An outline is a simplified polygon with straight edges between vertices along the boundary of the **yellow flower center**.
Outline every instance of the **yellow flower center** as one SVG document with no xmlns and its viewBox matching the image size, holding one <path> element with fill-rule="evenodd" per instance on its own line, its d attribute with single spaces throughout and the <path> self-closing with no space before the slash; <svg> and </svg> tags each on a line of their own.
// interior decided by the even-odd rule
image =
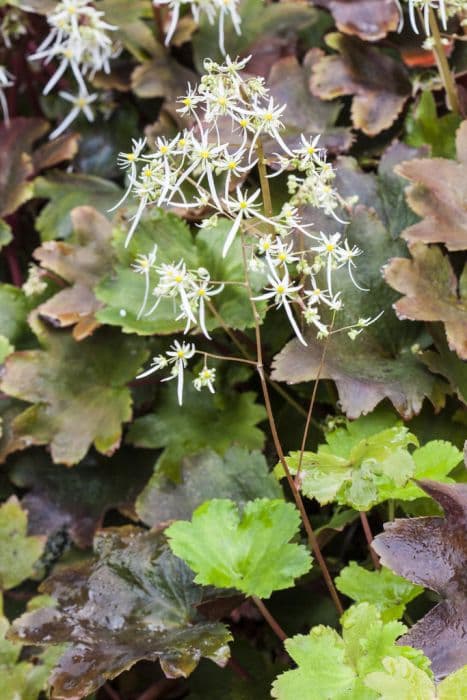
<svg viewBox="0 0 467 700">
<path fill-rule="evenodd" d="M 163 154 L 164 154 L 168 153 L 169 149 L 167 145 L 161 145 L 159 148 L 160 152 Z"/>
<path fill-rule="evenodd" d="M 180 139 L 178 142 L 179 147 L 183 147 L 182 148 L 186 145 L 186 139 Z"/>
<path fill-rule="evenodd" d="M 200 152 L 200 157 L 203 159 L 208 159 L 210 154 L 208 150 L 204 150 Z"/>
<path fill-rule="evenodd" d="M 281 261 L 285 261 L 287 256 L 286 255 L 286 254 L 282 252 L 278 255 L 278 259 Z"/>
<path fill-rule="evenodd" d="M 248 124 L 248 119 L 244 118 L 242 118 L 239 123 L 241 127 L 246 127 Z"/>
<path fill-rule="evenodd" d="M 202 297 L 205 296 L 206 291 L 203 289 L 199 289 L 198 292 L 198 296 Z"/>
<path fill-rule="evenodd" d="M 245 210 L 247 207 L 248 206 L 246 202 L 245 201 L 241 201 L 239 205 L 241 210 Z"/>
<path fill-rule="evenodd" d="M 227 101 L 225 97 L 219 97 L 217 101 L 220 106 L 225 106 L 227 103 Z"/>
<path fill-rule="evenodd" d="M 329 252 L 331 252 L 335 249 L 335 245 L 331 243 L 328 243 L 326 246 L 326 250 Z"/>
<path fill-rule="evenodd" d="M 145 168 L 143 172 L 144 177 L 148 178 L 152 176 L 152 170 L 149 168 Z"/>
<path fill-rule="evenodd" d="M 187 107 L 192 105 L 192 99 L 187 97 L 182 100 L 182 103 Z"/>
<path fill-rule="evenodd" d="M 314 147 L 310 146 L 307 150 L 308 154 L 310 154 L 311 155 L 315 153 L 316 149 Z"/>
<path fill-rule="evenodd" d="M 279 294 L 283 294 L 285 291 L 285 287 L 282 285 L 278 285 L 276 289 L 276 292 Z"/>
<path fill-rule="evenodd" d="M 264 116 L 264 120 L 267 121 L 272 121 L 273 119 L 273 115 L 270 113 L 266 113 Z"/>
<path fill-rule="evenodd" d="M 179 359 L 183 359 L 185 355 L 185 351 L 183 350 L 178 350 L 177 352 L 177 356 Z"/>
<path fill-rule="evenodd" d="M 127 153 L 126 155 L 126 159 L 130 162 L 134 162 L 136 159 L 136 157 L 134 153 Z"/>
<path fill-rule="evenodd" d="M 233 170 L 237 167 L 237 162 L 235 161 L 230 161 L 228 164 L 228 169 Z"/>
<path fill-rule="evenodd" d="M 181 283 L 183 280 L 183 276 L 181 275 L 175 275 L 174 280 L 177 283 Z"/>
<path fill-rule="evenodd" d="M 78 107 L 81 109 L 85 107 L 87 103 L 87 102 L 86 98 L 82 97 L 81 98 L 77 98 L 75 103 L 77 107 Z"/>
</svg>

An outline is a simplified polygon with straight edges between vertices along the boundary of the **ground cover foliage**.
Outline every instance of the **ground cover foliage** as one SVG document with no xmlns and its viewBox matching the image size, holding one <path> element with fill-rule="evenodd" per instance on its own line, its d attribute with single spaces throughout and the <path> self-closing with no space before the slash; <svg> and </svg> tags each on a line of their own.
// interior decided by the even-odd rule
<svg viewBox="0 0 467 700">
<path fill-rule="evenodd" d="M 285 0 L 279 3 L 260 0 L 95 0 L 0 0 L 0 673 L 1 700 L 299 700 L 461 700 L 467 696 L 467 5 L 466 0 Z"/>
</svg>

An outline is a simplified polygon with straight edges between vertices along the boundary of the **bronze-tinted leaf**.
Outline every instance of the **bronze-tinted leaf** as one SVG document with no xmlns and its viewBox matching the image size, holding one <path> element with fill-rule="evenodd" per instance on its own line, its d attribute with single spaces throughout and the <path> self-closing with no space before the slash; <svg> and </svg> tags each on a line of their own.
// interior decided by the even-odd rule
<svg viewBox="0 0 467 700">
<path fill-rule="evenodd" d="M 354 126 L 370 136 L 390 127 L 401 111 L 411 92 L 411 84 L 405 67 L 394 59 L 357 38 L 334 33 L 327 36 L 326 40 L 329 46 L 337 51 L 337 54 L 323 56 L 314 66 L 310 85 L 313 93 L 322 99 L 329 100 L 345 95 L 353 95 L 352 110 L 352 118 Z"/>
<path fill-rule="evenodd" d="M 440 242 L 445 244 L 448 250 L 467 250 L 467 120 L 458 128 L 456 141 L 458 161 L 441 158 L 413 160 L 401 163 L 397 168 L 398 173 L 413 183 L 407 190 L 407 200 L 412 208 L 423 220 L 411 226 L 402 234 L 407 241 L 420 241 L 426 243 Z"/>
<path fill-rule="evenodd" d="M 418 484 L 443 507 L 445 517 L 428 517 L 396 520 L 385 524 L 385 532 L 375 538 L 373 547 L 380 557 L 383 564 L 414 583 L 430 588 L 445 598 L 411 628 L 408 634 L 401 638 L 400 642 L 422 649 L 431 660 L 434 673 L 438 677 L 442 677 L 467 664 L 467 583 L 466 579 L 467 557 L 467 484 L 447 484 L 429 481 L 422 481 Z"/>
<path fill-rule="evenodd" d="M 80 462 L 92 444 L 103 454 L 112 454 L 120 443 L 123 422 L 130 421 L 132 414 L 131 394 L 125 383 L 134 378 L 147 355 L 138 339 L 120 336 L 118 332 L 103 330 L 79 344 L 65 331 L 50 331 L 33 315 L 31 324 L 44 349 L 12 353 L 6 360 L 1 384 L 2 392 L 33 404 L 13 419 L 13 440 L 17 449 L 35 444 L 49 444 L 54 462 L 70 465 Z"/>
<path fill-rule="evenodd" d="M 413 259 L 397 258 L 391 260 L 384 273 L 387 281 L 393 288 L 405 295 L 393 305 L 399 317 L 427 321 L 442 321 L 445 326 L 449 347 L 457 352 L 461 359 L 467 359 L 467 264 L 458 282 L 449 260 L 436 245 L 429 247 L 421 243 L 414 243 L 409 247 Z"/>
<path fill-rule="evenodd" d="M 311 94 L 309 87 L 310 72 L 313 64 L 320 52 L 312 49 L 305 56 L 302 67 L 294 56 L 289 56 L 281 59 L 274 63 L 267 82 L 271 95 L 278 104 L 288 105 L 282 117 L 285 129 L 281 134 L 290 148 L 297 148 L 301 146 L 300 135 L 321 135 L 320 143 L 332 152 L 343 152 L 349 149 L 352 143 L 352 135 L 349 128 L 334 126 L 342 107 L 339 103 L 328 104 Z M 265 151 L 273 153 L 277 147 L 274 141 L 265 139 Z"/>
<path fill-rule="evenodd" d="M 400 12 L 395 0 L 316 0 L 315 4 L 326 8 L 333 14 L 338 30 L 346 34 L 355 35 L 366 41 L 376 41 L 384 37 L 388 32 L 397 30 L 400 17 Z"/>
<path fill-rule="evenodd" d="M 111 270 L 112 252 L 111 242 L 112 227 L 106 218 L 92 207 L 83 206 L 75 209 L 71 213 L 74 235 L 68 242 L 48 241 L 34 251 L 35 258 L 40 262 L 42 267 L 54 273 L 72 285 L 60 291 L 38 307 L 39 316 L 59 327 L 74 325 L 73 334 L 76 340 L 81 340 L 91 334 L 99 324 L 94 314 L 104 305 L 96 299 L 93 289 L 97 282 Z"/>
<path fill-rule="evenodd" d="M 38 119 L 17 118 L 11 121 L 9 127 L 4 121 L 0 126 L 0 142 L 2 146 L 0 153 L 0 215 L 5 216 L 12 213 L 25 201 L 32 196 L 32 188 L 28 180 L 32 177 L 34 170 L 30 155 L 34 142 L 46 133 L 48 127 L 45 121 Z"/>
<path fill-rule="evenodd" d="M 152 474 L 152 458 L 143 452 L 125 448 L 110 459 L 91 453 L 71 471 L 62 465 L 54 465 L 44 451 L 37 448 L 17 456 L 9 473 L 10 478 L 17 487 L 28 490 L 21 503 L 28 510 L 28 530 L 30 534 L 51 536 L 62 530 L 66 530 L 75 544 L 82 548 L 91 546 L 96 529 L 101 526 L 105 515 L 110 509 L 118 508 L 128 516 L 137 517 L 134 513 L 134 500 Z"/>
<path fill-rule="evenodd" d="M 44 145 L 34 151 L 34 143 L 48 131 L 48 123 L 42 119 L 18 117 L 12 120 L 8 127 L 4 121 L 0 126 L 0 216 L 6 216 L 12 213 L 23 203 L 33 195 L 33 187 L 30 181 L 34 174 L 42 169 L 72 158 L 77 150 L 77 135 L 73 134 L 62 137 Z"/>
<path fill-rule="evenodd" d="M 52 645 L 68 642 L 69 646 L 60 659 L 50 678 L 53 696 L 56 700 L 81 698 L 93 692 L 108 679 L 113 678 L 143 659 L 154 661 L 158 659 L 167 677 L 189 676 L 203 656 L 221 665 L 227 662 L 229 651 L 227 645 L 231 637 L 227 629 L 221 623 L 204 621 L 194 607 L 202 601 L 202 589 L 193 583 L 193 574 L 184 563 L 170 552 L 161 533 L 145 531 L 131 526 L 102 530 L 95 539 L 95 560 L 77 567 L 64 569 L 50 578 L 41 586 L 41 590 L 52 595 L 57 601 L 56 608 L 45 608 L 24 615 L 15 622 L 9 636 L 24 643 Z"/>
</svg>

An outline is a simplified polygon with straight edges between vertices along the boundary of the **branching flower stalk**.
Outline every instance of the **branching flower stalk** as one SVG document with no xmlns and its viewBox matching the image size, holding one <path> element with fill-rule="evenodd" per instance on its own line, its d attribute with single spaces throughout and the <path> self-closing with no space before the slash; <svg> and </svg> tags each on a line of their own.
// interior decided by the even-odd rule
<svg viewBox="0 0 467 700">
<path fill-rule="evenodd" d="M 138 376 L 142 378 L 165 368 L 170 374 L 161 381 L 176 379 L 178 400 L 182 406 L 185 368 L 195 355 L 203 357 L 203 366 L 193 382 L 195 389 L 215 392 L 216 369 L 207 365 L 208 359 L 241 362 L 254 366 L 258 373 L 274 445 L 287 477 L 294 498 L 302 518 L 309 544 L 316 557 L 337 610 L 342 613 L 341 604 L 306 511 L 300 491 L 290 472 L 284 455 L 271 405 L 267 375 L 264 365 L 261 325 L 265 302 L 273 309 L 282 311 L 297 341 L 306 347 L 314 329 L 319 339 L 326 339 L 339 330 L 334 323 L 344 305 L 336 273 L 346 273 L 358 289 L 365 290 L 355 277 L 355 259 L 363 253 L 340 233 L 313 231 L 311 222 L 303 220 L 300 207 L 307 204 L 323 209 L 327 215 L 342 223 L 339 212 L 343 203 L 333 185 L 334 173 L 317 136 L 301 136 L 299 147 L 290 147 L 282 136 L 283 126 L 281 118 L 287 106 L 275 104 L 262 79 L 244 74 L 248 59 L 234 61 L 228 57 L 222 66 L 209 59 L 205 60 L 205 73 L 197 87 L 189 86 L 187 94 L 179 98 L 179 112 L 192 121 L 192 126 L 170 139 L 158 135 L 151 150 L 145 140 L 134 140 L 132 150 L 119 156 L 119 163 L 128 178 L 127 190 L 118 207 L 133 193 L 137 205 L 126 239 L 129 246 L 147 207 L 166 207 L 182 213 L 193 209 L 201 215 L 211 214 L 198 225 L 207 231 L 218 224 L 220 217 L 229 223 L 221 254 L 224 259 L 241 249 L 245 280 L 214 280 L 206 268 L 191 269 L 184 260 L 160 261 L 158 247 L 137 256 L 133 266 L 136 273 L 144 276 L 144 292 L 138 318 L 152 319 L 164 299 L 173 305 L 175 321 L 185 324 L 184 335 L 200 333 L 210 341 L 210 328 L 221 327 L 232 337 L 215 304 L 227 284 L 237 284 L 247 289 L 255 335 L 256 358 L 251 360 L 239 345 L 242 357 L 225 357 L 199 349 L 193 343 L 176 341 L 167 352 L 154 358 L 149 368 Z M 281 174 L 287 178 L 289 197 L 275 213 L 268 180 Z M 359 320 L 342 328 L 352 339 L 376 319 Z M 264 279 L 262 292 L 253 285 L 250 275 L 254 271 Z M 305 430 L 307 434 L 311 418 L 310 414 Z"/>
</svg>

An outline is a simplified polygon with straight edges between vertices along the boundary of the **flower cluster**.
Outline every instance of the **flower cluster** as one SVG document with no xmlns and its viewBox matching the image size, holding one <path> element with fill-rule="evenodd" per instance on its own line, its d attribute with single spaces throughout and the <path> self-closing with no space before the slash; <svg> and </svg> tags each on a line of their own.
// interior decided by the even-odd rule
<svg viewBox="0 0 467 700">
<path fill-rule="evenodd" d="M 189 87 L 187 94 L 179 99 L 179 112 L 192 121 L 192 126 L 169 139 L 158 135 L 150 151 L 146 140 L 133 141 L 132 152 L 119 154 L 119 163 L 128 175 L 128 187 L 118 206 L 133 192 L 138 203 L 126 240 L 128 245 L 147 206 L 152 205 L 178 208 L 185 212 L 191 208 L 212 214 L 201 221 L 200 227 L 208 228 L 221 216 L 230 221 L 222 252 L 223 257 L 229 255 L 234 241 L 240 235 L 248 270 L 263 269 L 269 282 L 263 293 L 251 298 L 251 302 L 268 301 L 272 307 L 283 310 L 294 333 L 300 342 L 306 345 L 304 327 L 313 325 L 321 338 L 334 331 L 334 317 L 343 307 L 344 301 L 334 282 L 335 271 L 345 269 L 355 287 L 362 289 L 355 277 L 355 259 L 363 252 L 348 242 L 341 234 L 312 231 L 312 223 L 304 221 L 301 205 L 310 203 L 343 224 L 337 213 L 342 203 L 333 185 L 334 172 L 324 149 L 319 146 L 319 136 L 301 137 L 298 147 L 290 147 L 282 137 L 283 126 L 281 118 L 287 106 L 275 103 L 262 79 L 243 74 L 248 59 L 234 61 L 227 57 L 225 64 L 220 65 L 209 59 L 205 62 L 206 73 L 197 87 Z M 209 339 L 205 321 L 205 306 L 223 288 L 220 282 L 212 283 L 207 269 L 189 270 L 183 259 L 157 266 L 155 248 L 151 255 L 139 255 L 133 266 L 136 272 L 145 276 L 145 292 L 139 316 L 153 314 L 162 298 L 173 298 L 176 303 L 176 319 L 186 321 L 185 333 L 197 328 Z M 268 197 L 269 179 L 284 173 L 288 175 L 290 197 L 275 214 Z M 375 319 L 361 319 L 356 323 L 345 328 L 353 338 Z M 147 312 L 150 289 L 156 273 L 159 278 L 152 291 L 155 301 Z M 255 170 L 262 187 L 256 185 Z M 263 154 L 267 143 L 268 157 Z"/>
<path fill-rule="evenodd" d="M 430 9 L 436 11 L 440 18 L 443 29 L 447 29 L 447 19 L 462 11 L 466 12 L 467 6 L 465 0 L 408 0 L 408 8 L 411 27 L 416 34 L 419 34 L 419 24 L 417 20 L 417 12 L 419 12 L 423 22 L 424 31 L 427 36 L 431 35 L 430 22 Z M 402 13 L 401 9 L 401 19 L 400 30 L 403 26 Z"/>
<path fill-rule="evenodd" d="M 58 82 L 69 68 L 77 82 L 78 91 L 76 95 L 65 92 L 59 92 L 61 97 L 72 104 L 72 109 L 66 118 L 49 137 L 54 138 L 63 132 L 82 111 L 89 121 L 93 121 L 94 116 L 90 105 L 97 98 L 97 94 L 89 94 L 85 79 L 87 77 L 92 78 L 97 71 L 110 72 L 109 60 L 117 55 L 121 49 L 108 34 L 118 28 L 102 20 L 104 12 L 97 10 L 89 4 L 89 0 L 62 0 L 48 16 L 50 30 L 47 36 L 37 49 L 29 58 L 33 60 L 42 60 L 47 64 L 54 60 L 59 61 L 56 69 L 44 88 L 43 92 L 46 96 Z"/>
<path fill-rule="evenodd" d="M 188 270 L 183 259 L 176 263 L 156 265 L 157 253 L 157 244 L 149 255 L 139 254 L 132 266 L 137 273 L 144 275 L 145 281 L 145 291 L 142 304 L 138 315 L 138 319 L 144 315 L 151 316 L 156 310 L 162 299 L 170 299 L 175 303 L 177 310 L 176 320 L 182 320 L 186 322 L 185 335 L 191 329 L 192 325 L 199 328 L 206 338 L 210 339 L 206 324 L 206 307 L 212 297 L 222 292 L 224 285 L 219 283 L 211 284 L 210 274 L 206 269 L 201 267 L 195 270 Z M 158 280 L 152 291 L 155 300 L 150 309 L 146 311 L 149 296 L 151 281 L 150 277 L 152 269 L 158 276 Z"/>
<path fill-rule="evenodd" d="M 0 106 L 2 110 L 4 119 L 6 124 L 8 125 L 9 121 L 8 103 L 4 92 L 6 88 L 11 87 L 14 83 L 14 77 L 5 67 L 0 65 Z"/>
<path fill-rule="evenodd" d="M 193 358 L 197 351 L 194 344 L 183 342 L 181 343 L 176 340 L 165 354 L 159 355 L 153 358 L 150 368 L 139 375 L 138 379 L 144 378 L 159 370 L 169 368 L 170 372 L 169 376 L 162 379 L 162 382 L 169 381 L 173 379 L 177 379 L 177 394 L 179 405 L 183 405 L 184 372 L 187 367 L 189 359 Z M 216 377 L 216 369 L 207 367 L 205 354 L 204 359 L 204 366 L 192 382 L 197 392 L 206 387 L 212 394 L 215 391 L 214 384 Z"/>
<path fill-rule="evenodd" d="M 241 18 L 238 11 L 239 0 L 153 0 L 155 6 L 167 5 L 171 12 L 171 18 L 168 30 L 166 36 L 165 45 L 169 44 L 175 32 L 180 17 L 182 5 L 188 5 L 195 21 L 199 24 L 202 13 L 206 16 L 211 25 L 215 24 L 216 17 L 218 22 L 218 27 L 219 47 L 223 55 L 225 55 L 225 18 L 229 17 L 238 36 L 241 34 Z"/>
</svg>

